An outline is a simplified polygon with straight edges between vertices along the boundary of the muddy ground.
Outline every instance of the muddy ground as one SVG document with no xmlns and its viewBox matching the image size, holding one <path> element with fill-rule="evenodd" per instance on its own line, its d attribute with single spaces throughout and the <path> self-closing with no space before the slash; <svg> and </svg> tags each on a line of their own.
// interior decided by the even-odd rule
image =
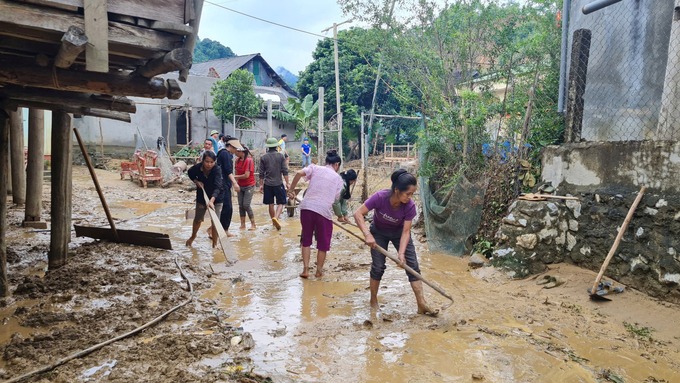
<svg viewBox="0 0 680 383">
<path fill-rule="evenodd" d="M 566 264 L 551 265 L 548 274 L 566 283 L 548 290 L 535 283 L 543 278 L 511 280 L 503 272 L 490 267 L 470 270 L 466 259 L 428 252 L 425 244 L 417 244 L 423 274 L 454 296 L 455 304 L 435 318 L 417 315 L 415 303 L 403 271 L 389 264 L 380 292 L 381 310 L 376 315 L 368 307 L 368 272 L 370 260 L 367 249 L 352 237 L 336 231 L 323 278 L 303 280 L 297 276 L 301 268 L 297 218 L 284 218 L 281 232 L 272 228 L 259 194 L 255 197 L 259 228 L 255 231 L 240 231 L 236 222 L 231 226 L 230 253 L 240 260 L 228 266 L 220 250 L 212 249 L 203 229 L 192 249 L 183 245 L 192 228 L 184 213 L 193 206 L 194 193 L 186 190 L 186 185 L 144 189 L 128 181 L 121 181 L 116 171 L 96 171 L 119 228 L 164 232 L 170 235 L 174 250 L 169 251 L 100 242 L 73 237 L 67 266 L 45 273 L 50 232 L 19 227 L 24 210 L 14 206 L 9 212 L 9 271 L 13 295 L 0 301 L 0 379 L 9 379 L 131 330 L 191 298 L 174 262 L 176 258 L 193 285 L 195 298 L 157 325 L 30 379 L 41 382 L 114 381 L 283 382 L 680 382 L 680 307 L 656 301 L 630 288 L 607 303 L 590 302 L 586 291 L 595 274 Z M 74 167 L 74 223 L 105 226 L 104 213 L 85 168 Z M 447 300 L 426 286 L 426 297 L 438 307 Z M 49 182 L 45 189 L 45 219 L 49 221 Z"/>
</svg>

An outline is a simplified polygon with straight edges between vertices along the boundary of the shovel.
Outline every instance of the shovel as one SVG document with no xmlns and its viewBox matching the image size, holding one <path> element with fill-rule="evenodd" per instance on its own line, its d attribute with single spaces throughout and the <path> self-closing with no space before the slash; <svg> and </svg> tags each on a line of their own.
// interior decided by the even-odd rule
<svg viewBox="0 0 680 383">
<path fill-rule="evenodd" d="M 610 250 L 602 265 L 598 274 L 590 291 L 590 299 L 596 301 L 611 301 L 611 300 L 601 295 L 597 294 L 598 286 L 610 261 L 615 253 L 621 241 L 629 223 L 631 220 L 634 213 L 646 190 L 646 186 L 642 186 L 636 198 L 630 208 Z"/>
<path fill-rule="evenodd" d="M 212 244 L 214 248 L 219 240 L 224 256 L 227 263 L 231 264 L 236 262 L 236 260 L 229 257 L 227 253 L 227 248 L 228 244 L 227 239 L 227 235 L 223 228 L 217 215 L 215 211 L 212 207 L 208 207 L 208 209 L 212 223 L 211 229 L 212 231 Z M 204 188 L 201 188 L 204 198 L 206 205 L 210 199 L 207 195 Z"/>
</svg>

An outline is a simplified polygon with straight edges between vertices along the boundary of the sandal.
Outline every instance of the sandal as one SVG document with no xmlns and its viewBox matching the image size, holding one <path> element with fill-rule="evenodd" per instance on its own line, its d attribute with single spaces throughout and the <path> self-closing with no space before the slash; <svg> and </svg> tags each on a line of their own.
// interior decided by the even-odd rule
<svg viewBox="0 0 680 383">
<path fill-rule="evenodd" d="M 541 278 L 537 280 L 539 281 L 536 282 L 537 285 L 541 285 L 546 284 L 550 282 L 552 277 L 549 275 L 545 275 Z"/>
</svg>

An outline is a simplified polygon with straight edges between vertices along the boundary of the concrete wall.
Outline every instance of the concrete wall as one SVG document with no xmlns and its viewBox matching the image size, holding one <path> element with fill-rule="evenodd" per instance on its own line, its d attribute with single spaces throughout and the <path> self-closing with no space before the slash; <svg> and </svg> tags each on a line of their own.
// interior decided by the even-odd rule
<svg viewBox="0 0 680 383">
<path fill-rule="evenodd" d="M 569 54 L 573 33 L 576 29 L 585 28 L 592 30 L 591 54 L 589 61 L 582 134 L 582 138 L 589 141 L 616 141 L 653 139 L 657 125 L 668 55 L 668 48 L 674 5 L 672 0 L 626 0 L 585 16 L 580 9 L 593 0 L 573 0 L 570 14 L 569 35 Z"/>
<path fill-rule="evenodd" d="M 567 192 L 580 193 L 609 192 L 615 194 L 638 190 L 643 183 L 656 192 L 672 195 L 680 195 L 680 142 L 658 141 L 638 141 L 634 142 L 591 142 L 548 147 L 544 149 L 542 160 L 543 165 L 542 179 L 558 188 L 560 194 Z"/>
</svg>

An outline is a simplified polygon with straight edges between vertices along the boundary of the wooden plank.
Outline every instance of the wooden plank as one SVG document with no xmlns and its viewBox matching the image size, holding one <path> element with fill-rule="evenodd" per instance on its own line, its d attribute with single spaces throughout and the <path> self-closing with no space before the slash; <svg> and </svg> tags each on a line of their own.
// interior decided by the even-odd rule
<svg viewBox="0 0 680 383">
<path fill-rule="evenodd" d="M 89 71 L 105 73 L 109 73 L 108 50 L 108 27 L 107 0 L 84 0 L 84 16 L 85 32 L 87 36 L 88 42 L 86 46 L 86 69 Z"/>
<path fill-rule="evenodd" d="M 86 72 L 68 69 L 44 68 L 35 64 L 32 59 L 14 59 L 0 58 L 0 83 L 7 83 L 25 86 L 79 92 L 124 96 L 134 96 L 150 98 L 165 98 L 176 99 L 180 97 L 182 93 L 175 81 L 167 81 L 158 77 L 147 79 L 140 77 L 132 77 L 127 74 L 118 72 L 106 73 Z"/>
<path fill-rule="evenodd" d="M 157 30 L 163 31 L 184 36 L 192 34 L 195 30 L 190 26 L 182 24 L 175 24 L 159 21 L 154 21 L 150 23 L 150 28 Z"/>
<path fill-rule="evenodd" d="M 32 4 L 46 6 L 75 12 L 78 11 L 78 6 L 70 4 L 66 2 L 63 3 L 59 1 L 49 0 L 19 0 L 19 1 Z"/>
<path fill-rule="evenodd" d="M 145 246 L 158 248 L 172 250 L 170 238 L 167 234 L 134 230 L 130 230 L 116 229 L 120 238 L 120 242 L 141 246 Z M 101 227 L 94 227 L 74 225 L 76 237 L 87 237 L 115 242 L 114 232 L 109 228 Z"/>
<path fill-rule="evenodd" d="M 6 25 L 0 24 L 0 34 L 22 38 L 30 38 L 37 41 L 59 42 L 64 32 L 71 26 L 85 29 L 84 20 L 80 15 L 55 9 L 40 8 L 4 0 L 0 0 L 0 22 Z M 126 54 L 126 49 L 135 48 L 156 52 L 163 51 L 169 51 L 181 45 L 184 37 L 169 33 L 116 22 L 108 22 L 108 35 L 111 52 L 122 56 L 133 57 L 130 53 Z M 138 57 L 150 58 L 149 54 Z"/>
<path fill-rule="evenodd" d="M 184 24 L 185 8 L 185 0 L 116 0 L 110 2 L 108 12 L 137 17 L 141 17 L 153 20 Z M 84 0 L 21 0 L 22 2 L 45 5 L 57 8 L 77 10 L 79 8 L 84 8 Z"/>
</svg>

